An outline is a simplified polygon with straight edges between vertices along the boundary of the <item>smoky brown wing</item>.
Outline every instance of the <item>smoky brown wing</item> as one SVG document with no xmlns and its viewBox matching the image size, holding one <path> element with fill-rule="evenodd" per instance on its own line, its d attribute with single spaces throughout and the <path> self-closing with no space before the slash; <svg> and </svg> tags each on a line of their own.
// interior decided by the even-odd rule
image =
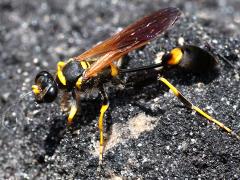
<svg viewBox="0 0 240 180">
<path fill-rule="evenodd" d="M 131 46 L 133 48 L 130 48 L 130 46 L 126 47 L 128 48 L 128 50 L 118 49 L 120 50 L 110 51 L 99 57 L 97 61 L 94 62 L 86 72 L 84 76 L 85 79 L 87 79 L 95 76 L 100 72 L 106 67 L 107 67 L 114 61 L 118 60 L 123 56 L 133 49 L 135 49 L 142 46 L 142 44 L 135 45 Z"/>
<path fill-rule="evenodd" d="M 152 14 L 143 18 L 128 26 L 124 29 L 118 33 L 99 44 L 89 50 L 78 56 L 74 58 L 79 61 L 101 56 L 111 51 L 115 51 L 127 53 L 129 51 L 140 47 L 147 43 L 166 30 L 178 19 L 182 12 L 176 8 L 170 7 L 163 9 L 159 10 Z"/>
<path fill-rule="evenodd" d="M 106 67 L 111 64 L 112 61 L 120 59 L 123 55 L 123 52 L 119 51 L 111 51 L 107 53 L 100 57 L 99 58 L 96 62 L 93 63 L 90 67 L 85 73 L 83 78 L 86 79 L 88 79 L 95 76 L 100 72 Z"/>
</svg>

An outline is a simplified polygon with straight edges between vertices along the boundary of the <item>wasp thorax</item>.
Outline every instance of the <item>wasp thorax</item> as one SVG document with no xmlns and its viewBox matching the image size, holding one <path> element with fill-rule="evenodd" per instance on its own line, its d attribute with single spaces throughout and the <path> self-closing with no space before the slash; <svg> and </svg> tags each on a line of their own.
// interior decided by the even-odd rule
<svg viewBox="0 0 240 180">
<path fill-rule="evenodd" d="M 58 92 L 58 88 L 57 84 L 54 79 L 52 75 L 48 72 L 46 71 L 42 71 L 36 75 L 35 81 L 35 85 L 32 86 L 32 89 L 35 95 L 37 101 L 40 102 L 51 102 L 55 100 L 57 96 Z"/>
<path fill-rule="evenodd" d="M 85 69 L 82 66 L 79 62 L 72 60 L 73 61 L 69 61 L 62 69 L 62 73 L 65 78 L 66 81 L 66 85 L 67 89 L 72 89 L 76 84 L 76 83 L 81 76 L 82 76 Z"/>
</svg>

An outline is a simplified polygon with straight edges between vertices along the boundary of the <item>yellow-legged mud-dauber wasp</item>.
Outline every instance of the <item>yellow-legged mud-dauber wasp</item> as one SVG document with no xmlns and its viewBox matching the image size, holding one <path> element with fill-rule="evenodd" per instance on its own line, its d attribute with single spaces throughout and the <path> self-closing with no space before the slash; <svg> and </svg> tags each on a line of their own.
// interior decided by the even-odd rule
<svg viewBox="0 0 240 180">
<path fill-rule="evenodd" d="M 35 79 L 35 83 L 32 87 L 33 92 L 35 95 L 37 102 L 53 102 L 57 96 L 60 89 L 67 93 L 72 93 L 73 99 L 68 117 L 68 124 L 71 124 L 78 110 L 78 105 L 80 102 L 80 98 L 79 94 L 93 88 L 98 89 L 101 95 L 103 103 L 101 107 L 98 123 L 100 134 L 100 149 L 99 162 L 102 163 L 104 143 L 103 124 L 104 115 L 109 106 L 108 96 L 104 89 L 104 83 L 112 78 L 115 78 L 117 75 L 127 73 L 161 67 L 166 70 L 168 67 L 177 66 L 196 72 L 203 72 L 212 69 L 216 63 L 216 59 L 208 52 L 198 47 L 187 45 L 175 48 L 163 57 L 161 63 L 132 69 L 120 69 L 116 63 L 119 59 L 131 51 L 141 47 L 145 45 L 174 24 L 181 14 L 180 10 L 170 7 L 158 11 L 137 21 L 103 42 L 95 46 L 89 50 L 78 56 L 70 59 L 66 62 L 60 61 L 57 65 L 57 71 L 55 76 L 52 76 L 49 72 L 45 71 L 38 73 Z M 195 106 L 189 101 L 171 84 L 163 77 L 160 77 L 159 80 L 169 87 L 184 105 L 196 111 L 209 120 L 213 122 L 231 134 L 239 138 L 239 136 L 230 129 Z"/>
</svg>

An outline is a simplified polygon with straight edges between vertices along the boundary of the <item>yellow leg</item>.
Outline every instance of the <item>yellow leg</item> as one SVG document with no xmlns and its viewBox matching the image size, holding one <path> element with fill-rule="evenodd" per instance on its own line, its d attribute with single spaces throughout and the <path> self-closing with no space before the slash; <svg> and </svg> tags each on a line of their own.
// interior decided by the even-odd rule
<svg viewBox="0 0 240 180">
<path fill-rule="evenodd" d="M 100 112 L 100 114 L 98 124 L 99 129 L 100 133 L 100 148 L 99 152 L 100 150 L 99 154 L 100 152 L 99 157 L 99 164 L 103 163 L 102 162 L 103 156 L 104 143 L 103 128 L 104 127 L 103 122 L 104 115 L 107 110 L 109 106 L 109 104 L 105 104 L 103 105 L 102 106 Z"/>
<path fill-rule="evenodd" d="M 68 120 L 67 121 L 68 125 L 71 125 L 73 121 L 73 119 L 76 114 L 78 109 L 77 108 L 76 102 L 74 101 L 71 106 L 71 108 L 68 116 Z"/>
<path fill-rule="evenodd" d="M 212 117 L 202 110 L 196 106 L 195 106 L 180 93 L 169 81 L 168 83 L 168 80 L 162 77 L 160 77 L 159 80 L 162 81 L 165 85 L 169 87 L 174 94 L 174 95 L 178 97 L 181 102 L 189 108 L 193 109 L 194 110 L 201 115 L 210 121 L 214 123 L 218 126 L 226 131 L 237 138 L 240 139 L 240 137 L 236 134 L 238 133 L 233 132 L 230 128 L 226 127 L 224 124 L 217 120 Z"/>
</svg>

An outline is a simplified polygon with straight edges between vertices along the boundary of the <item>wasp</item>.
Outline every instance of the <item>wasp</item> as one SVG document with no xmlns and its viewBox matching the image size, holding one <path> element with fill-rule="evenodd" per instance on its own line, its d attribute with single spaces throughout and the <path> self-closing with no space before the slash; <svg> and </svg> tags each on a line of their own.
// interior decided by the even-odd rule
<svg viewBox="0 0 240 180">
<path fill-rule="evenodd" d="M 169 28 L 179 19 L 181 12 L 179 9 L 172 7 L 167 8 L 161 9 L 148 16 L 142 18 L 106 40 L 83 53 L 66 61 L 58 61 L 57 66 L 56 73 L 53 75 L 46 71 L 43 71 L 37 74 L 35 79 L 35 83 L 32 87 L 32 90 L 38 103 L 48 103 L 52 102 L 56 99 L 59 90 L 63 90 L 65 92 L 72 93 L 73 98 L 67 120 L 68 124 L 72 124 L 74 116 L 75 116 L 79 109 L 80 97 L 79 95 L 92 88 L 97 88 L 101 96 L 102 104 L 98 121 L 98 125 L 100 133 L 100 144 L 99 163 L 102 163 L 104 144 L 104 135 L 103 131 L 104 127 L 104 115 L 109 106 L 108 96 L 104 89 L 105 81 L 116 77 L 122 73 L 127 73 L 137 71 L 150 69 L 158 67 L 166 68 L 178 66 L 195 72 L 203 72 L 213 68 L 216 63 L 216 59 L 208 52 L 196 46 L 188 45 L 174 48 L 162 58 L 162 63 L 131 69 L 120 69 L 117 65 L 118 60 L 130 52 L 147 44 Z M 194 105 L 189 101 L 167 80 L 163 76 L 158 79 L 169 87 L 180 100 L 183 103 L 188 107 L 196 111 L 209 120 L 213 122 L 230 133 L 238 137 L 233 131 Z"/>
</svg>

